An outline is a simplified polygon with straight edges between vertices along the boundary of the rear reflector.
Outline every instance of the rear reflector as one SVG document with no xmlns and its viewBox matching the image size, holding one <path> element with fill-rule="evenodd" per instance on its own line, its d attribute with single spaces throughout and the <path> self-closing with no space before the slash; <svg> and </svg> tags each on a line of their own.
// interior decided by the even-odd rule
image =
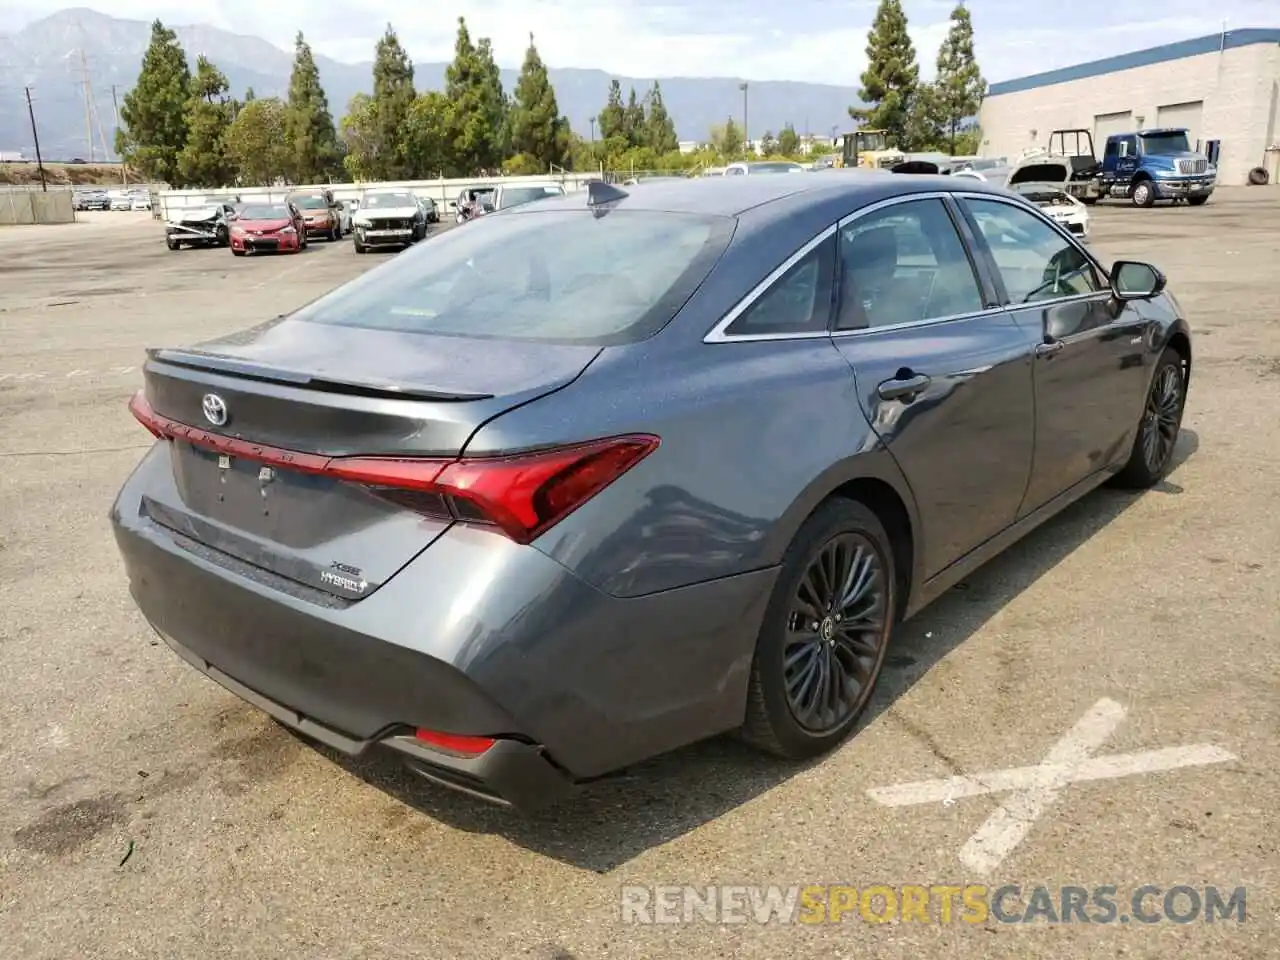
<svg viewBox="0 0 1280 960">
<path fill-rule="evenodd" d="M 491 738 L 450 734 L 422 729 L 416 729 L 415 734 L 416 739 L 431 747 L 450 753 L 466 756 L 478 756 L 492 747 L 496 741 Z"/>
<path fill-rule="evenodd" d="M 346 456 L 336 457 L 287 450 L 213 433 L 156 414 L 140 390 L 128 404 L 132 413 L 155 437 L 183 441 L 230 456 L 298 472 L 323 475 L 362 486 L 409 509 L 431 515 L 447 514 L 453 520 L 495 526 L 516 542 L 528 543 L 569 515 L 657 448 L 660 438 L 648 434 L 607 438 L 565 447 L 505 457 L 411 458 Z"/>
</svg>

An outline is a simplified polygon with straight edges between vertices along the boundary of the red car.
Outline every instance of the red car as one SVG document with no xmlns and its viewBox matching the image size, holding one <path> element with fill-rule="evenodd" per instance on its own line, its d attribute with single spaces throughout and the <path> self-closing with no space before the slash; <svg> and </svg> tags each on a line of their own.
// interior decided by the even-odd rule
<svg viewBox="0 0 1280 960">
<path fill-rule="evenodd" d="M 241 256 L 253 252 L 298 252 L 308 246 L 304 218 L 296 206 L 289 202 L 270 202 L 256 203 L 250 202 L 241 207 L 231 225 L 230 246 L 233 256 Z"/>
</svg>

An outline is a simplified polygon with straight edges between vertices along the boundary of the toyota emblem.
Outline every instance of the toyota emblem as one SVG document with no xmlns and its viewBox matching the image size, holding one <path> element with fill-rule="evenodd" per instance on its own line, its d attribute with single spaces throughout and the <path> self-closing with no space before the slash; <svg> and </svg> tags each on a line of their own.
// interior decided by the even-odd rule
<svg viewBox="0 0 1280 960">
<path fill-rule="evenodd" d="M 226 424 L 228 417 L 227 407 L 223 399 L 217 394 L 210 393 L 205 395 L 202 400 L 202 409 L 204 416 L 208 422 L 215 426 L 222 426 Z"/>
</svg>

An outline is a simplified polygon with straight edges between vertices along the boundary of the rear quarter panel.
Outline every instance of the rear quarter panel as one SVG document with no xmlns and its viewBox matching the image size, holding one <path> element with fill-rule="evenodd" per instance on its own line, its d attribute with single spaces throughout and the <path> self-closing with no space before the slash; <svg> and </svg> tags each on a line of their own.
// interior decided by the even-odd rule
<svg viewBox="0 0 1280 960">
<path fill-rule="evenodd" d="M 698 345 L 663 349 L 661 336 L 645 343 L 606 350 L 578 381 L 561 391 L 498 418 L 479 430 L 466 450 L 474 454 L 636 432 L 655 433 L 662 439 L 657 451 L 538 540 L 537 547 L 604 592 L 619 597 L 634 597 L 779 564 L 796 530 L 813 508 L 839 484 L 856 476 L 880 476 L 903 490 L 900 477 L 861 413 L 851 370 L 828 338 Z"/>
</svg>

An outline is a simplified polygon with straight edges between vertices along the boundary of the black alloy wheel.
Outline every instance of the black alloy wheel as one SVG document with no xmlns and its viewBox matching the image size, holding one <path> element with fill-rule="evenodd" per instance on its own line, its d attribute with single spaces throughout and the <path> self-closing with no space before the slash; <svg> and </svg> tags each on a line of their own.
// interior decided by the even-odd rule
<svg viewBox="0 0 1280 960">
<path fill-rule="evenodd" d="M 1161 356 L 1152 379 L 1129 460 L 1116 479 L 1121 485 L 1139 489 L 1152 486 L 1164 478 L 1170 468 L 1180 432 L 1182 418 L 1185 406 L 1186 380 L 1183 360 L 1174 349 L 1167 348 Z"/>
<path fill-rule="evenodd" d="M 1161 471 L 1170 458 L 1179 433 L 1182 404 L 1181 374 L 1177 367 L 1172 364 L 1161 366 L 1154 379 L 1144 414 L 1142 429 L 1142 442 L 1144 461 L 1149 471 L 1154 473 Z"/>
<path fill-rule="evenodd" d="M 830 539 L 812 559 L 793 596 L 784 645 L 784 672 L 788 704 L 799 725 L 820 736 L 839 728 L 865 702 L 874 681 L 883 648 L 887 575 L 875 546 L 861 533 L 844 533 Z"/>
<path fill-rule="evenodd" d="M 783 564 L 765 617 L 753 665 L 743 737 L 769 753 L 792 759 L 803 759 L 824 753 L 844 739 L 853 729 L 872 694 L 886 655 L 896 612 L 896 577 L 890 542 L 877 516 L 860 502 L 836 498 L 822 505 L 802 526 Z"/>
</svg>

